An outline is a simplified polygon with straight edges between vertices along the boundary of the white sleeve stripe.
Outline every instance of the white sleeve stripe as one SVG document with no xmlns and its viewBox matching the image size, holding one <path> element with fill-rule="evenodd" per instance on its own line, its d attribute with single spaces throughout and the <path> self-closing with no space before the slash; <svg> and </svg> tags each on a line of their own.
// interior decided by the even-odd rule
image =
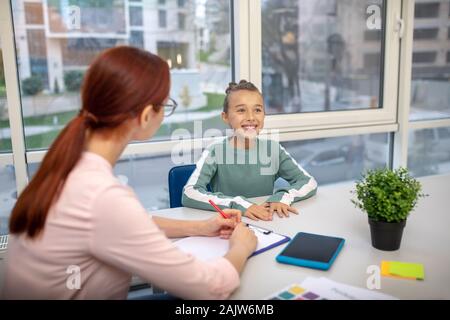
<svg viewBox="0 0 450 320">
<path fill-rule="evenodd" d="M 222 141 L 218 142 L 214 142 L 209 145 L 204 151 L 201 157 L 197 163 L 196 168 L 189 179 L 186 185 L 187 186 L 191 185 L 195 185 L 198 181 L 200 174 L 201 171 L 207 158 L 210 153 L 211 148 L 212 150 L 213 145 L 221 143 Z"/>
<path fill-rule="evenodd" d="M 296 197 L 300 197 L 305 196 L 312 191 L 317 187 L 317 183 L 315 179 L 300 166 L 297 162 L 280 144 L 280 148 L 286 153 L 298 168 L 302 171 L 304 175 L 310 178 L 307 184 L 303 185 L 300 189 L 295 189 L 295 188 L 288 190 L 288 192 L 284 194 L 280 202 L 290 205 L 294 200 Z"/>
<path fill-rule="evenodd" d="M 291 189 L 286 193 L 285 193 L 280 201 L 281 202 L 289 205 L 293 202 L 296 197 L 301 197 L 305 196 L 312 191 L 317 187 L 317 184 L 314 178 L 311 177 L 308 183 L 304 185 L 299 189 Z"/>
<path fill-rule="evenodd" d="M 186 186 L 185 193 L 185 194 L 188 198 L 204 203 L 209 204 L 208 200 L 212 200 L 218 205 L 226 206 L 229 207 L 232 200 L 232 198 L 220 198 L 216 196 L 211 194 L 209 195 L 203 193 L 194 188 L 193 185 Z"/>
<path fill-rule="evenodd" d="M 238 196 L 232 198 L 228 197 L 224 198 L 219 197 L 212 194 L 205 194 L 195 189 L 193 185 L 187 185 L 184 192 L 187 197 L 191 199 L 208 204 L 210 199 L 214 201 L 218 205 L 229 207 L 231 202 L 233 201 L 239 205 L 247 209 L 253 204 L 245 200 Z"/>
<path fill-rule="evenodd" d="M 295 159 L 295 158 L 292 157 L 288 151 L 287 153 L 287 151 L 281 144 L 279 145 L 282 150 L 287 154 L 294 163 L 303 173 L 304 174 L 309 177 L 311 177 L 311 175 L 307 172 L 299 165 Z"/>
<path fill-rule="evenodd" d="M 210 150 L 206 149 L 208 150 L 205 150 L 196 165 L 196 168 L 189 179 L 186 185 L 186 187 L 195 185 L 198 181 L 200 174 L 201 171 L 208 156 L 210 152 Z"/>
<path fill-rule="evenodd" d="M 209 204 L 209 199 L 213 200 L 216 204 L 229 207 L 232 201 L 246 208 L 250 207 L 253 204 L 237 196 L 233 198 L 228 197 L 222 198 L 211 194 L 207 195 L 201 192 L 194 188 L 194 186 L 198 181 L 202 169 L 207 158 L 210 153 L 210 147 L 203 152 L 201 157 L 197 163 L 196 168 L 189 179 L 185 187 L 184 192 L 187 197 L 193 200 Z"/>
</svg>

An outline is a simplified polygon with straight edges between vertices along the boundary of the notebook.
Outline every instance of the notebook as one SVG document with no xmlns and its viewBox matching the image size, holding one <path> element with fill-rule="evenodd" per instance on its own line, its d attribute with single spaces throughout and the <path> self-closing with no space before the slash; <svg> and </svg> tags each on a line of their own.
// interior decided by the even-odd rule
<svg viewBox="0 0 450 320">
<path fill-rule="evenodd" d="M 203 237 L 195 236 L 193 237 L 188 237 L 174 242 L 175 245 L 183 251 L 191 254 L 202 260 L 208 261 L 209 260 L 224 256 L 227 252 L 229 248 L 229 240 L 218 237 Z M 288 237 L 263 228 L 248 224 L 246 225 L 252 229 L 257 237 L 258 241 L 257 247 L 255 251 L 251 256 L 256 255 L 287 242 L 291 239 Z"/>
<path fill-rule="evenodd" d="M 345 241 L 344 239 L 340 238 L 308 233 L 299 232 L 294 238 L 276 258 L 277 262 L 318 269 L 328 270 L 333 263 L 341 249 Z"/>
</svg>

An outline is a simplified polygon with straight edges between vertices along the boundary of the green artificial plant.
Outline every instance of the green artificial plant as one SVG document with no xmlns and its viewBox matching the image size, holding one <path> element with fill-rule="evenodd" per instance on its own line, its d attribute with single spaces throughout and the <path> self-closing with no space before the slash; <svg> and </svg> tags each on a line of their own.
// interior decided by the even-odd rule
<svg viewBox="0 0 450 320">
<path fill-rule="evenodd" d="M 415 207 L 419 198 L 427 195 L 421 193 L 422 187 L 420 183 L 408 173 L 408 169 L 402 168 L 394 170 L 384 168 L 382 169 L 368 170 L 356 184 L 356 191 L 352 191 L 356 194 L 357 199 L 350 200 L 359 208 L 367 213 L 369 218 L 375 221 L 390 222 L 399 222 L 404 221 Z"/>
</svg>

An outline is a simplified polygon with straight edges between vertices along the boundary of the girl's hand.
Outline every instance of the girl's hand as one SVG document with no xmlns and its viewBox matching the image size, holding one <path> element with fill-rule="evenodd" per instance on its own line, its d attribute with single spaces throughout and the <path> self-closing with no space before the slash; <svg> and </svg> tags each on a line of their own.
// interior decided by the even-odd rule
<svg viewBox="0 0 450 320">
<path fill-rule="evenodd" d="M 246 211 L 244 215 L 245 216 L 253 220 L 266 220 L 264 221 L 272 220 L 272 215 L 267 208 L 261 205 L 251 205 Z"/>
<path fill-rule="evenodd" d="M 284 216 L 289 217 L 289 213 L 291 212 L 295 214 L 298 214 L 298 210 L 291 206 L 278 202 L 273 202 L 269 203 L 265 203 L 263 204 L 270 214 L 272 216 L 275 211 L 280 218 Z"/>
<path fill-rule="evenodd" d="M 216 217 L 201 222 L 201 230 L 202 230 L 201 234 L 205 236 L 219 236 L 222 238 L 228 239 L 231 235 L 233 231 L 237 224 L 241 222 L 241 211 L 233 209 L 224 209 L 223 211 L 231 218 L 226 219 L 219 215 L 218 213 Z"/>
</svg>

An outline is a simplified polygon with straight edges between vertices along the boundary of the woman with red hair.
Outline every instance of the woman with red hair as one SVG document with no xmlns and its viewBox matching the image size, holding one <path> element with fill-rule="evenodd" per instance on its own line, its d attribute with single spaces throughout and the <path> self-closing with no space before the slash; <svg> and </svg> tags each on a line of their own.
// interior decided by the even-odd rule
<svg viewBox="0 0 450 320">
<path fill-rule="evenodd" d="M 225 299 L 239 286 L 239 273 L 256 246 L 256 236 L 240 222 L 240 211 L 226 210 L 232 219 L 218 217 L 201 221 L 182 221 L 149 216 L 132 189 L 121 184 L 113 174 L 113 168 L 129 141 L 149 139 L 159 128 L 166 109 L 174 108 L 173 103 L 169 106 L 170 75 L 167 63 L 157 56 L 140 49 L 122 46 L 106 50 L 97 57 L 91 65 L 83 82 L 81 112 L 64 129 L 51 146 L 36 174 L 17 200 L 10 219 L 10 237 L 6 262 L 4 298 L 11 299 L 126 299 L 132 275 L 136 275 L 180 298 L 199 299 Z M 190 235 L 221 236 L 230 239 L 229 252 L 222 258 L 207 263 L 177 249 L 167 237 L 181 237 Z"/>
</svg>

